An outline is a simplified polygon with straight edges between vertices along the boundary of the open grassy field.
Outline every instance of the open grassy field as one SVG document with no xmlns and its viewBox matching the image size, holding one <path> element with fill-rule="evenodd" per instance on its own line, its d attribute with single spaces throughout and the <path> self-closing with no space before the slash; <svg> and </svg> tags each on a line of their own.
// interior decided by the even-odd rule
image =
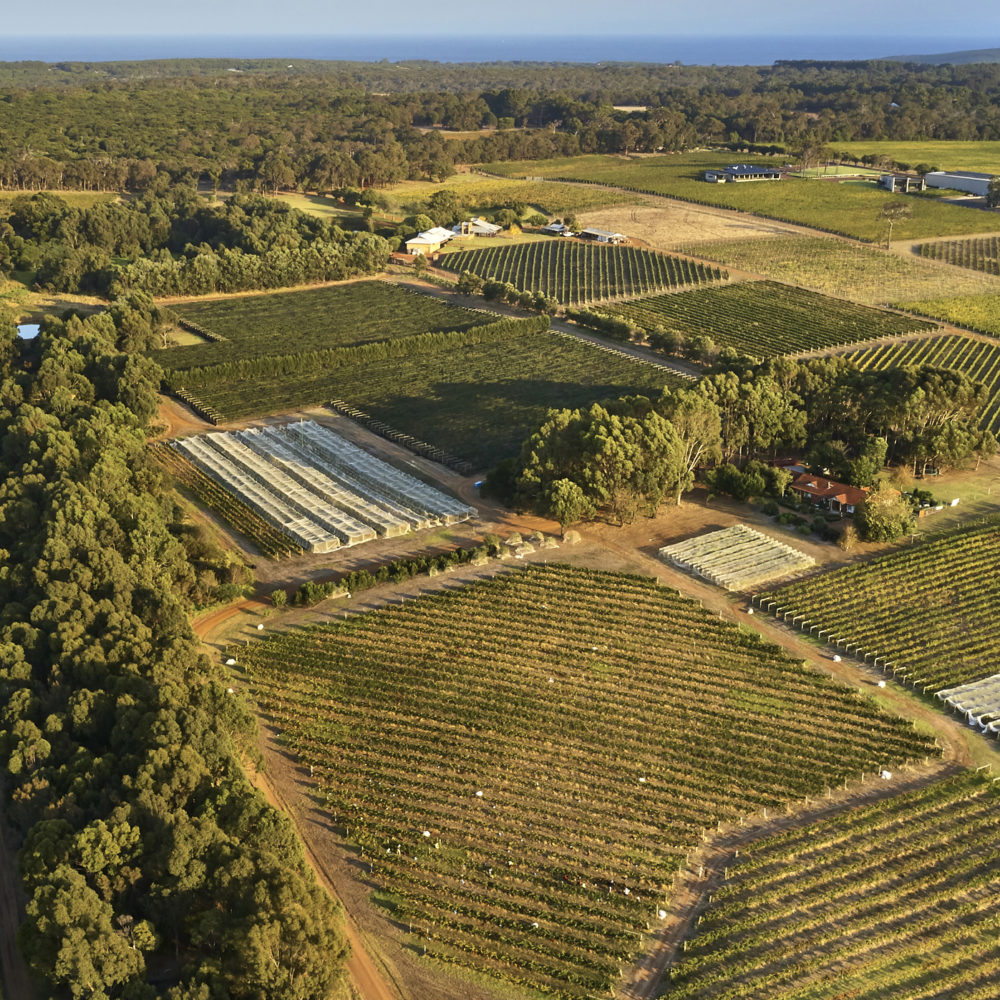
<svg viewBox="0 0 1000 1000">
<path fill-rule="evenodd" d="M 943 267 L 921 258 L 888 253 L 872 248 L 825 237 L 780 236 L 735 240 L 723 240 L 709 243 L 693 242 L 675 247 L 678 251 L 777 280 L 807 287 L 814 290 L 871 304 L 885 304 L 899 301 L 1000 292 L 1000 280 L 981 274 Z"/>
<path fill-rule="evenodd" d="M 726 275 L 718 269 L 670 256 L 632 247 L 602 246 L 550 237 L 530 245 L 494 246 L 450 254 L 440 259 L 440 266 L 457 273 L 467 270 L 484 278 L 509 282 L 519 289 L 542 293 L 564 304 L 577 304 L 597 300 L 645 294 L 666 288 L 699 284 L 722 279 Z"/>
<path fill-rule="evenodd" d="M 729 861 L 726 878 L 699 919 L 697 930 L 671 972 L 671 984 L 664 995 L 671 1000 L 886 1000 L 928 1000 L 936 998 L 994 1000 L 1000 971 L 1000 799 L 988 776 L 968 773 L 867 808 L 858 809 L 752 844 Z"/>
<path fill-rule="evenodd" d="M 869 348 L 848 355 L 862 370 L 880 370 L 910 366 L 930 365 L 964 372 L 987 387 L 989 399 L 982 417 L 983 427 L 1000 434 L 1000 343 L 954 334 L 944 336 Z"/>
<path fill-rule="evenodd" d="M 516 204 L 528 206 L 532 210 L 550 216 L 559 216 L 598 209 L 606 206 L 637 203 L 639 199 L 628 193 L 597 189 L 591 190 L 575 185 L 512 179 L 500 180 L 473 173 L 461 173 L 441 182 L 406 181 L 387 188 L 380 192 L 389 204 L 389 210 L 402 216 L 422 210 L 428 199 L 437 191 L 446 190 L 454 191 L 466 201 L 470 214 L 476 214 Z"/>
<path fill-rule="evenodd" d="M 449 305 L 438 299 L 406 291 L 401 287 L 381 281 L 366 281 L 305 290 L 180 303 L 171 307 L 180 318 L 226 340 L 172 348 L 153 354 L 164 367 L 179 370 L 251 358 L 286 355 L 408 337 L 433 332 L 464 330 L 490 322 L 494 317 Z"/>
<path fill-rule="evenodd" d="M 769 281 L 750 281 L 713 288 L 699 289 L 634 300 L 603 309 L 647 331 L 659 326 L 678 331 L 686 337 L 708 335 L 718 347 L 730 347 L 745 355 L 761 358 L 831 347 L 934 328 L 933 324 Z"/>
<path fill-rule="evenodd" d="M 977 523 L 938 535 L 881 557 L 795 582 L 758 597 L 760 605 L 779 615 L 807 620 L 821 639 L 847 641 L 858 655 L 865 653 L 891 664 L 893 674 L 928 692 L 975 681 L 995 672 L 1000 653 L 1000 634 L 995 623 L 1000 601 L 1000 516 L 995 515 Z"/>
<path fill-rule="evenodd" d="M 896 304 L 900 308 L 936 318 L 946 322 L 991 335 L 1000 337 L 1000 291 L 982 294 L 918 300 L 902 301 Z"/>
<path fill-rule="evenodd" d="M 813 227 L 871 242 L 886 238 L 887 228 L 879 213 L 888 204 L 906 204 L 912 212 L 912 218 L 898 221 L 893 230 L 894 239 L 912 239 L 991 231 L 997 228 L 997 215 L 936 201 L 889 194 L 869 185 L 852 185 L 820 180 L 790 179 L 773 182 L 710 184 L 701 179 L 704 170 L 739 160 L 773 167 L 781 162 L 772 158 L 734 154 L 727 151 L 700 151 L 692 153 L 624 159 L 618 156 L 593 155 L 560 159 L 492 164 L 485 169 L 510 177 L 537 177 L 581 180 L 681 198 L 701 203 L 735 209 Z"/>
<path fill-rule="evenodd" d="M 838 142 L 831 144 L 835 150 L 859 157 L 869 154 L 885 156 L 897 162 L 908 163 L 912 166 L 924 163 L 944 171 L 961 170 L 995 174 L 1000 172 L 1000 141 L 959 141 L 931 140 L 914 142 L 864 141 Z"/>
<path fill-rule="evenodd" d="M 828 788 L 933 750 L 909 723 L 881 715 L 872 702 L 824 677 L 651 579 L 556 566 L 535 566 L 330 624 L 292 630 L 236 651 L 253 697 L 300 761 L 312 768 L 320 801 L 367 865 L 363 877 L 378 884 L 377 898 L 408 932 L 407 943 L 434 958 L 468 967 L 508 983 L 566 998 L 607 996 L 671 892 L 674 873 L 706 828 Z"/>
<path fill-rule="evenodd" d="M 637 393 L 658 395 L 664 386 L 678 384 L 679 378 L 663 368 L 604 350 L 566 335 L 549 333 L 499 340 L 435 353 L 373 361 L 366 364 L 243 378 L 202 388 L 197 379 L 188 379 L 184 387 L 229 420 L 280 412 L 340 398 L 371 416 L 483 469 L 517 454 L 524 439 L 542 422 L 549 407 L 575 407 Z"/>
</svg>

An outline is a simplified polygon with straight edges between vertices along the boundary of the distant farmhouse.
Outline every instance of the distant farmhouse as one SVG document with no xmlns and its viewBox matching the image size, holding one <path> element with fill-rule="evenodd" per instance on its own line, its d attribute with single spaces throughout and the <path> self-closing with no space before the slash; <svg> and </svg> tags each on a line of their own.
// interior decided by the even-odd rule
<svg viewBox="0 0 1000 1000">
<path fill-rule="evenodd" d="M 427 256 L 440 250 L 443 245 L 454 237 L 456 233 L 442 227 L 435 227 L 427 231 L 422 232 L 406 241 L 405 245 L 407 254 L 418 254 Z"/>
<path fill-rule="evenodd" d="M 879 179 L 878 186 L 891 193 L 910 193 L 916 191 L 924 191 L 927 185 L 923 176 L 914 176 L 906 174 L 882 174 Z"/>
<path fill-rule="evenodd" d="M 542 228 L 544 232 L 565 237 L 570 237 L 575 235 L 569 228 L 561 222 L 553 222 Z"/>
<path fill-rule="evenodd" d="M 473 236 L 492 237 L 497 235 L 502 230 L 501 226 L 487 221 L 481 217 L 477 217 L 469 220 L 461 222 L 454 226 L 452 231 L 455 235 L 466 236 Z"/>
<path fill-rule="evenodd" d="M 587 228 L 582 230 L 579 234 L 580 238 L 597 242 L 616 245 L 628 243 L 628 237 L 623 234 L 604 230 L 596 228 Z"/>
<path fill-rule="evenodd" d="M 993 174 L 962 171 L 934 171 L 925 175 L 927 186 L 932 188 L 956 190 L 981 197 L 985 197 Z"/>
<path fill-rule="evenodd" d="M 743 164 L 733 164 L 722 169 L 706 170 L 704 174 L 705 181 L 712 183 L 741 182 L 775 180 L 780 180 L 782 176 L 780 169 Z"/>
</svg>

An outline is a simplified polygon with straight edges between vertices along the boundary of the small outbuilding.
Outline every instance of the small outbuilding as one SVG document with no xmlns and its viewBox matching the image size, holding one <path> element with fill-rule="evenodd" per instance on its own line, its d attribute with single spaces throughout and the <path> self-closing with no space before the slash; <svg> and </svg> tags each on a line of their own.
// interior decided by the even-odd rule
<svg viewBox="0 0 1000 1000">
<path fill-rule="evenodd" d="M 925 190 L 927 186 L 924 176 L 915 176 L 907 174 L 881 174 L 877 186 L 891 193 L 908 193 Z"/>
<path fill-rule="evenodd" d="M 587 228 L 580 231 L 580 238 L 606 244 L 617 245 L 628 243 L 628 237 L 623 234 L 596 228 Z"/>
<path fill-rule="evenodd" d="M 561 222 L 553 222 L 542 228 L 544 233 L 565 237 L 571 237 L 575 235 L 569 228 Z"/>
</svg>

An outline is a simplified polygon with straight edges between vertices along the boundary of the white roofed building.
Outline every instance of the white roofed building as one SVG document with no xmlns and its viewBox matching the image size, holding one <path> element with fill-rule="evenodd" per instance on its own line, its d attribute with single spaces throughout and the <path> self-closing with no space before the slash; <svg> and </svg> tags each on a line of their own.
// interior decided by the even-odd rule
<svg viewBox="0 0 1000 1000">
<path fill-rule="evenodd" d="M 454 237 L 456 233 L 442 227 L 435 227 L 431 229 L 420 233 L 405 242 L 407 254 L 416 254 L 427 255 L 437 252 L 443 245 Z"/>
<path fill-rule="evenodd" d="M 452 231 L 454 235 L 469 236 L 467 235 L 489 237 L 495 236 L 502 230 L 501 226 L 490 222 L 481 217 L 477 217 L 466 221 L 461 222 L 454 227 Z"/>
</svg>

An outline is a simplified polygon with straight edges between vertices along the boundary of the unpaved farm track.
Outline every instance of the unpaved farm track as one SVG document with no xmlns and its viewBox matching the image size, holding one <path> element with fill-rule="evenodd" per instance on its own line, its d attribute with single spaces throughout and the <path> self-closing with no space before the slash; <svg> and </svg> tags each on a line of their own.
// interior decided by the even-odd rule
<svg viewBox="0 0 1000 1000">
<path fill-rule="evenodd" d="M 651 1000 L 664 987 L 663 977 L 713 891 L 722 882 L 727 864 L 741 846 L 779 831 L 799 827 L 842 810 L 860 807 L 935 782 L 973 763 L 967 730 L 958 721 L 910 696 L 891 682 L 877 693 L 882 701 L 903 717 L 918 720 L 933 730 L 942 748 L 942 759 L 900 769 L 890 782 L 872 776 L 804 803 L 790 804 L 786 813 L 748 816 L 742 826 L 731 825 L 710 833 L 689 857 L 686 869 L 677 878 L 666 918 L 649 936 L 644 954 L 626 975 L 616 994 L 622 1000 Z M 349 911 L 348 926 L 352 947 L 368 960 L 350 968 L 357 989 L 365 1000 L 403 997 L 460 1000 L 485 997 L 481 989 L 468 983 L 465 992 L 455 992 L 455 983 L 436 985 L 434 968 L 410 968 L 415 963 L 400 958 L 399 979 L 393 976 L 396 953 L 365 911 L 371 909 L 364 880 L 343 870 L 345 854 L 324 822 L 321 808 L 312 801 L 309 781 L 272 737 L 264 742 L 270 771 L 263 789 L 273 803 L 292 817 L 306 846 L 307 857 L 324 885 L 334 891 Z M 526 561 L 549 558 L 599 568 L 643 573 L 679 590 L 727 620 L 749 626 L 814 668 L 851 686 L 872 690 L 879 676 L 871 667 L 847 658 L 837 663 L 794 630 L 759 612 L 749 616 L 746 599 L 722 591 L 659 561 L 643 543 L 651 527 L 641 524 L 628 529 L 591 525 L 581 529 L 583 544 L 535 554 Z M 492 564 L 475 570 L 471 566 L 434 579 L 416 578 L 399 585 L 387 585 L 358 596 L 350 608 L 325 606 L 286 612 L 271 627 L 294 627 L 346 613 L 364 612 L 403 597 L 410 599 L 430 590 L 464 585 L 470 578 L 508 571 L 517 564 Z M 246 601 L 205 614 L 193 626 L 218 656 L 235 616 L 256 614 L 268 607 L 260 601 Z M 368 937 L 380 943 L 376 954 L 387 963 L 382 972 L 362 946 Z M 521 519 L 509 514 L 506 527 L 512 531 Z M 678 513 L 698 513 L 686 504 Z"/>
<path fill-rule="evenodd" d="M 873 804 L 879 801 L 921 788 L 963 770 L 958 764 L 939 761 L 906 769 L 887 782 L 870 775 L 866 783 L 852 786 L 849 791 L 840 790 L 820 800 L 810 800 L 814 805 L 793 807 L 788 814 L 754 817 L 745 825 L 713 835 L 691 855 L 687 866 L 677 880 L 666 920 L 649 940 L 647 952 L 627 976 L 617 995 L 624 1000 L 652 1000 L 659 995 L 666 984 L 664 978 L 683 941 L 689 937 L 698 917 L 706 908 L 709 896 L 723 884 L 727 866 L 732 863 L 738 850 L 750 843 L 777 833 L 800 828 L 836 813 Z"/>
<path fill-rule="evenodd" d="M 404 993 L 394 984 L 392 988 L 376 967 L 363 944 L 356 924 L 349 913 L 345 913 L 345 932 L 352 951 L 347 967 L 354 995 L 364 1000 L 400 1000 Z M 270 804 L 290 818 L 298 830 L 307 861 L 313 869 L 320 883 L 333 898 L 337 899 L 334 881 L 326 867 L 313 850 L 309 839 L 305 834 L 303 819 L 298 810 L 291 806 L 276 782 L 272 781 L 266 772 L 259 772 L 251 777 L 253 782 L 264 794 Z M 265 610 L 263 602 L 247 599 L 223 608 L 212 611 L 194 620 L 192 626 L 195 632 L 204 642 L 221 629 L 233 618 L 246 611 Z"/>
<path fill-rule="evenodd" d="M 10 844 L 9 832 L 6 828 L 6 819 L 0 812 L 0 983 L 2 983 L 3 995 L 8 1000 L 31 1000 L 36 996 L 27 966 L 16 944 L 16 934 L 21 918 L 20 906 L 21 890 L 17 873 L 16 855 Z M 0 804 L 5 800 L 5 791 L 0 781 Z"/>
</svg>

